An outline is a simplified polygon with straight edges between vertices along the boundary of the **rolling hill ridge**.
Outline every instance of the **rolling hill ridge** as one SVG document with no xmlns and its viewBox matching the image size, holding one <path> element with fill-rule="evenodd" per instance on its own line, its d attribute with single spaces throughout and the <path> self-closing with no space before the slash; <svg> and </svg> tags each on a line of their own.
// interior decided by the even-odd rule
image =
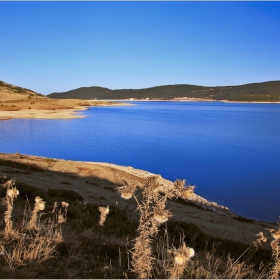
<svg viewBox="0 0 280 280">
<path fill-rule="evenodd" d="M 173 85 L 167 85 L 141 89 L 122 89 L 112 90 L 107 88 L 94 86 L 90 87 L 83 87 L 65 92 L 55 92 L 48 95 L 48 97 L 53 98 L 65 99 L 69 98 L 90 99 L 127 99 L 131 98 L 138 99 L 156 99 L 169 100 L 177 98 L 194 98 L 216 100 L 241 101 L 251 101 L 280 102 L 280 81 L 268 81 L 270 82 L 256 83 L 234 86 L 223 86 L 209 87 L 185 84 Z"/>
</svg>

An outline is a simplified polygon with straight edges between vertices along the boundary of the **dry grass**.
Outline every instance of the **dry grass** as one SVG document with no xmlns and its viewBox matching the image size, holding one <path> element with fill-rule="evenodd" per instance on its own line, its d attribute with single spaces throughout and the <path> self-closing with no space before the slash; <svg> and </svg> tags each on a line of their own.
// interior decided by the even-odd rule
<svg viewBox="0 0 280 280">
<path fill-rule="evenodd" d="M 269 230 L 274 239 L 271 243 L 272 255 L 270 262 L 260 262 L 259 268 L 253 261 L 253 255 L 260 251 L 263 243 L 268 239 L 263 233 L 259 233 L 255 242 L 236 257 L 237 242 L 227 249 L 222 251 L 218 244 L 210 250 L 206 240 L 202 245 L 203 238 L 199 236 L 199 229 L 188 232 L 184 229 L 191 229 L 188 225 L 183 228 L 171 226 L 175 223 L 170 221 L 172 214 L 170 209 L 166 209 L 167 200 L 186 197 L 195 190 L 193 186 L 185 186 L 185 182 L 177 180 L 172 187 L 161 184 L 157 176 L 150 176 L 145 183 L 137 185 L 130 183 L 118 188 L 118 192 L 123 199 L 134 199 L 137 204 L 137 210 L 139 214 L 138 226 L 133 220 L 127 211 L 112 205 L 105 207 L 97 205 L 92 205 L 80 200 L 75 200 L 78 196 L 73 191 L 66 196 L 58 194 L 54 190 L 33 196 L 34 204 L 30 207 L 29 200 L 25 204 L 24 215 L 20 218 L 15 218 L 19 211 L 15 206 L 20 196 L 21 189 L 17 190 L 17 183 L 13 180 L 7 180 L 2 186 L 5 191 L 3 198 L 4 207 L 0 246 L 0 270 L 2 278 L 129 278 L 167 278 L 174 279 L 185 278 L 230 279 L 257 278 L 269 278 L 279 279 L 280 260 L 279 260 L 280 228 Z M 57 195 L 66 200 L 59 203 L 55 201 Z M 231 244 L 225 240 L 224 244 Z"/>
<path fill-rule="evenodd" d="M 270 232 L 274 240 L 270 243 L 272 250 L 273 265 L 272 266 L 269 274 L 270 278 L 275 279 L 279 279 L 280 277 L 280 224 L 277 230 L 271 229 L 269 229 Z"/>
<path fill-rule="evenodd" d="M 139 225 L 137 230 L 138 234 L 135 240 L 135 244 L 132 250 L 132 261 L 133 273 L 134 271 L 139 279 L 152 278 L 152 273 L 155 261 L 152 251 L 152 242 L 153 242 L 161 224 L 166 223 L 171 216 L 170 211 L 165 209 L 167 199 L 179 198 L 186 190 L 184 181 L 177 181 L 171 186 L 167 186 L 160 183 L 159 177 L 155 176 L 150 176 L 145 184 L 141 186 L 136 186 L 132 183 L 118 188 L 122 198 L 127 199 L 131 198 L 133 196 L 136 201 L 138 206 L 137 209 L 140 214 Z M 175 263 L 170 273 L 172 278 L 182 275 L 185 267 L 186 261 L 183 261 L 181 264 Z M 185 260 L 187 255 L 182 251 L 194 250 L 191 248 L 187 248 L 184 243 L 183 246 L 179 249 L 177 259 L 179 255 Z M 142 201 L 139 202 L 137 196 L 141 197 Z M 140 193 L 136 194 L 138 190 Z"/>
<path fill-rule="evenodd" d="M 138 235 L 135 240 L 132 252 L 132 271 L 136 274 L 137 278 L 157 278 L 156 273 L 160 274 L 160 278 L 181 279 L 186 273 L 188 276 L 203 276 L 203 278 L 228 279 L 235 279 L 252 278 L 256 276 L 260 278 L 267 277 L 277 279 L 279 278 L 280 264 L 280 245 L 280 229 L 276 230 L 272 229 L 270 231 L 274 239 L 271 243 L 272 253 L 272 262 L 265 267 L 260 267 L 257 274 L 254 268 L 255 265 L 251 263 L 247 264 L 242 258 L 248 251 L 254 254 L 262 242 L 266 242 L 267 238 L 261 233 L 257 234 L 257 240 L 236 259 L 230 257 L 230 251 L 226 258 L 220 258 L 213 254 L 206 253 L 205 257 L 208 261 L 206 268 L 198 259 L 195 263 L 191 260 L 195 254 L 194 249 L 186 246 L 184 238 L 180 238 L 180 244 L 178 248 L 169 245 L 167 229 L 164 236 L 159 245 L 156 239 L 161 224 L 166 223 L 172 215 L 170 211 L 165 209 L 167 199 L 174 199 L 181 198 L 188 199 L 194 192 L 194 186 L 185 186 L 185 181 L 177 180 L 173 186 L 166 186 L 161 184 L 157 176 L 151 176 L 143 186 L 135 186 L 133 183 L 117 188 L 122 198 L 127 199 L 134 197 L 138 205 L 137 209 L 140 215 L 138 229 L 137 228 Z M 157 258 L 153 253 L 153 242 L 157 242 Z"/>
<path fill-rule="evenodd" d="M 6 190 L 6 195 L 5 204 L 7 209 L 4 215 L 4 220 L 5 226 L 4 230 L 0 232 L 1 238 L 0 244 L 1 254 L 10 268 L 13 269 L 17 266 L 32 262 L 39 263 L 51 258 L 57 244 L 63 241 L 62 235 L 61 222 L 59 222 L 60 216 L 65 217 L 66 215 L 66 206 L 64 213 L 61 213 L 61 209 L 59 209 L 59 215 L 56 215 L 55 209 L 53 217 L 42 220 L 42 216 L 47 213 L 38 213 L 45 209 L 45 202 L 39 197 L 35 197 L 35 204 L 32 211 L 29 206 L 25 208 L 24 215 L 22 221 L 14 225 L 12 217 L 13 205 L 14 200 L 20 192 L 16 189 L 14 180 L 8 180 L 3 186 Z"/>
</svg>

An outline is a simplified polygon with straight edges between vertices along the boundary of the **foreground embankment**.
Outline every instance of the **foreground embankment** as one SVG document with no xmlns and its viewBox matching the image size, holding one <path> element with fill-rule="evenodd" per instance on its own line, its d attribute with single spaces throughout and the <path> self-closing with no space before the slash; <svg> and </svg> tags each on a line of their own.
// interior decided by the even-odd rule
<svg viewBox="0 0 280 280">
<path fill-rule="evenodd" d="M 50 188 L 59 189 L 66 189 L 73 190 L 81 194 L 86 202 L 105 206 L 108 205 L 117 206 L 127 210 L 133 218 L 136 214 L 136 204 L 134 200 L 123 200 L 115 189 L 127 183 L 140 184 L 144 184 L 148 177 L 155 175 L 149 172 L 128 167 L 105 163 L 82 162 L 47 158 L 35 156 L 16 154 L 8 154 L 0 153 L 0 175 L 4 175 L 15 177 L 18 181 L 47 190 Z M 231 212 L 228 208 L 209 201 L 195 194 L 188 199 L 181 199 L 173 201 L 168 201 L 167 208 L 169 208 L 173 216 L 172 220 L 184 222 L 198 226 L 200 230 L 215 237 L 228 239 L 245 243 L 250 244 L 256 239 L 256 234 L 262 231 L 267 236 L 269 241 L 270 235 L 266 229 L 277 227 L 274 224 L 246 219 L 238 216 Z M 171 184 L 173 183 L 160 177 L 161 184 Z"/>
</svg>

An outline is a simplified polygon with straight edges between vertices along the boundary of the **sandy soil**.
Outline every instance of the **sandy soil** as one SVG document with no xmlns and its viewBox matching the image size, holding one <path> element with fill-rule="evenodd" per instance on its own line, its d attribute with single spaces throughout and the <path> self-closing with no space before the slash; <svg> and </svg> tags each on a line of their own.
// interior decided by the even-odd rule
<svg viewBox="0 0 280 280">
<path fill-rule="evenodd" d="M 45 189 L 51 188 L 64 189 L 70 189 L 80 193 L 87 202 L 94 203 L 104 206 L 109 205 L 118 205 L 119 207 L 126 208 L 132 217 L 137 217 L 136 204 L 133 199 L 127 200 L 123 200 L 117 192 L 115 187 L 123 185 L 126 182 L 132 182 L 135 184 L 144 184 L 148 176 L 156 175 L 149 172 L 128 167 L 105 163 L 81 162 L 64 160 L 50 159 L 41 157 L 16 154 L 6 154 L 0 153 L 0 175 L 6 175 L 17 178 L 16 180 Z M 233 213 L 227 208 L 208 201 L 195 194 L 189 200 L 185 200 L 184 203 L 177 201 L 168 201 L 168 207 L 173 214 L 173 220 L 182 221 L 196 225 L 203 231 L 214 236 L 244 242 L 250 244 L 255 240 L 255 235 L 261 230 L 270 242 L 271 238 L 267 228 L 276 228 L 275 224 L 242 219 Z M 173 183 L 160 177 L 161 184 L 171 184 Z M 269 247 L 268 242 L 265 247 Z"/>
<path fill-rule="evenodd" d="M 18 118 L 25 118 L 48 119 L 65 119 L 82 118 L 87 116 L 82 113 L 78 111 L 87 110 L 89 106 L 112 106 L 129 105 L 127 104 L 118 102 L 98 101 L 94 100 L 88 101 L 77 99 L 53 99 L 43 96 L 37 95 L 31 92 L 29 93 L 20 94 L 3 89 L 0 88 L 0 120 L 4 120 Z"/>
</svg>

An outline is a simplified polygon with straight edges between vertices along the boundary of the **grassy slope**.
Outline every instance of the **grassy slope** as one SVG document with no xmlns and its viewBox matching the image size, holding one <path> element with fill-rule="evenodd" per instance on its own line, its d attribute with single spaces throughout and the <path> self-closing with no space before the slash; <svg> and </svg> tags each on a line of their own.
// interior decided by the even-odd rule
<svg viewBox="0 0 280 280">
<path fill-rule="evenodd" d="M 193 98 L 200 98 L 218 100 L 241 101 L 265 101 L 273 102 L 280 101 L 280 81 L 269 81 L 271 82 L 244 84 L 246 85 L 219 87 L 207 87 L 192 85 L 168 85 L 142 89 L 127 89 L 111 90 L 107 88 L 97 87 L 83 87 L 65 92 L 57 93 L 53 93 L 47 96 L 54 98 L 70 98 L 93 99 L 95 98 L 100 99 L 119 99 L 136 98 L 141 99 L 145 98 L 156 99 L 169 99 L 186 97 Z"/>
<path fill-rule="evenodd" d="M 88 106 L 112 105 L 113 103 L 105 101 L 94 101 L 90 102 L 80 99 L 54 99 L 37 93 L 31 90 L 23 88 L 9 84 L 0 81 L 0 119 L 25 118 L 65 118 L 80 117 L 72 115 L 69 109 L 76 110 L 84 110 Z"/>
<path fill-rule="evenodd" d="M 89 258 L 94 250 L 111 255 L 113 259 L 118 259 L 118 246 L 124 252 L 125 248 L 124 244 L 128 235 L 130 240 L 135 237 L 137 224 L 136 204 L 131 200 L 122 200 L 115 189 L 125 181 L 143 184 L 143 179 L 133 175 L 108 167 L 82 163 L 27 156 L 18 154 L 12 155 L 0 154 L 0 177 L 8 175 L 17 179 L 17 187 L 20 192 L 21 199 L 17 203 L 19 208 L 24 206 L 24 200 L 28 197 L 30 205 L 33 205 L 35 196 L 40 195 L 47 203 L 50 211 L 53 202 L 63 200 L 70 203 L 68 214 L 68 225 L 65 232 L 65 243 L 59 247 L 58 255 L 66 260 L 70 251 L 72 259 L 78 254 L 84 254 Z M 168 224 L 168 230 L 171 234 L 170 239 L 176 243 L 180 238 L 180 233 L 184 233 L 186 242 L 192 246 L 198 251 L 211 250 L 213 244 L 220 244 L 217 254 L 222 255 L 230 251 L 232 256 L 237 257 L 250 245 L 255 238 L 255 234 L 261 230 L 265 232 L 265 228 L 274 226 L 267 223 L 261 223 L 244 219 L 237 220 L 202 209 L 183 200 L 168 202 L 168 207 L 175 217 Z M 106 246 L 100 246 L 99 233 L 96 226 L 99 216 L 98 205 L 103 206 L 110 205 L 111 210 L 103 232 Z M 269 260 L 269 248 L 268 244 L 265 248 L 259 249 L 258 254 L 254 256 L 254 262 L 259 263 L 261 259 Z M 17 209 L 14 214 L 22 215 L 22 210 Z M 80 244 L 80 249 L 74 248 L 75 244 Z M 78 259 L 78 263 L 83 263 L 83 259 Z M 4 195 L 3 188 L 0 196 Z M 66 263 L 60 265 L 68 267 Z M 83 200 L 86 204 L 80 204 Z M 3 205 L 1 209 L 3 214 Z"/>
<path fill-rule="evenodd" d="M 132 246 L 136 233 L 137 223 L 136 204 L 126 200 L 121 199 L 115 189 L 124 180 L 141 183 L 141 179 L 131 175 L 116 171 L 109 167 L 104 169 L 95 165 L 87 166 L 81 163 L 26 156 L 18 154 L 12 155 L 1 154 L 0 167 L 0 185 L 8 179 L 6 175 L 17 178 L 16 186 L 19 191 L 19 197 L 15 202 L 13 214 L 15 223 L 22 218 L 26 197 L 32 207 L 35 197 L 39 196 L 47 202 L 46 211 L 51 211 L 54 201 L 65 201 L 69 203 L 67 223 L 63 231 L 63 242 L 57 245 L 54 257 L 40 264 L 34 264 L 30 263 L 25 266 L 17 266 L 15 270 L 11 271 L 5 266 L 5 261 L 0 258 L 1 263 L 0 274 L 1 278 L 125 278 L 136 278 L 127 265 L 128 249 Z M 238 230 L 237 223 L 242 227 L 237 234 L 241 235 L 241 241 L 251 226 L 256 227 L 252 234 L 253 241 L 260 225 L 254 221 L 236 220 L 198 208 L 183 201 L 169 203 L 168 207 L 174 215 L 174 219 L 167 223 L 169 239 L 175 246 L 179 245 L 180 237 L 184 234 L 186 243 L 196 250 L 196 260 L 200 262 L 209 262 L 205 259 L 205 252 L 210 252 L 214 261 L 219 257 L 226 257 L 229 252 L 232 258 L 236 259 L 248 248 L 249 244 L 231 239 L 231 235 L 222 231 L 232 231 Z M 271 253 L 269 247 L 259 248 L 256 253 L 251 246 L 241 260 L 258 266 L 262 260 L 266 263 L 270 260 Z M 105 206 L 110 204 L 110 212 L 103 228 L 98 227 L 99 213 L 98 206 Z M 198 269 L 193 263 L 193 268 L 184 277 L 215 277 L 208 274 L 211 268 L 202 271 L 201 265 Z M 155 243 L 160 242 L 165 226 L 163 225 Z M 223 237 L 213 236 L 213 230 L 216 226 L 216 233 L 221 232 Z M 164 278 L 160 271 L 155 271 L 157 278 Z M 0 197 L 6 196 L 3 187 L 0 191 Z M 2 203 L 0 213 L 3 214 L 5 207 Z M 263 223 L 262 228 L 273 226 Z M 4 225 L 0 223 L 0 231 Z M 210 223 L 213 229 L 208 228 Z M 111 177 L 106 180 L 104 177 Z"/>
<path fill-rule="evenodd" d="M 42 95 L 35 92 L 29 89 L 24 88 L 10 84 L 4 82 L 0 80 L 0 87 L 1 91 L 4 90 L 25 95 L 26 94 L 30 94 L 42 96 Z"/>
</svg>

